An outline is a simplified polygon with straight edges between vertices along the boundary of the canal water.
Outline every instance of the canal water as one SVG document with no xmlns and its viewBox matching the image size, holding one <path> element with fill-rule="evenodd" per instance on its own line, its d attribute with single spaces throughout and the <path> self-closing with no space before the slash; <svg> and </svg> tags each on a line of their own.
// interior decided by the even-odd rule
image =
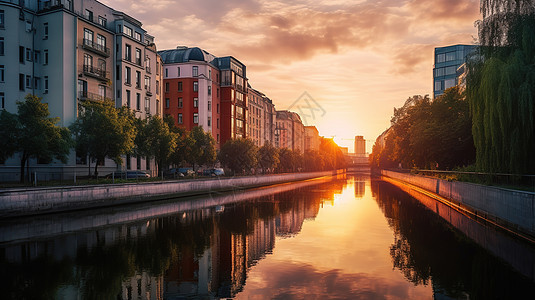
<svg viewBox="0 0 535 300">
<path fill-rule="evenodd" d="M 467 218 L 463 229 L 457 229 L 409 195 L 391 184 L 363 175 L 344 175 L 338 177 L 203 197 L 171 200 L 147 204 L 0 221 L 0 299 L 217 299 L 221 298 L 254 299 L 532 299 L 535 294 L 533 247 L 508 237 L 502 238 L 500 232 L 478 229 L 482 224 Z M 473 239 L 497 241 L 484 247 Z M 468 237 L 472 234 L 486 235 L 490 236 Z M 525 263 L 517 264 L 519 257 Z"/>
</svg>

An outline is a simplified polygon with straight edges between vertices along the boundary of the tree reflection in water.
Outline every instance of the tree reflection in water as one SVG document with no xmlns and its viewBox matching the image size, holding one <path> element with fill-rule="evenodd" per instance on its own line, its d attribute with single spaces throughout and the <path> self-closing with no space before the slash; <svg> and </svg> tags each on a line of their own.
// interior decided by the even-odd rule
<svg viewBox="0 0 535 300">
<path fill-rule="evenodd" d="M 393 266 L 402 272 L 406 278 L 415 284 L 427 284 L 432 281 L 434 293 L 456 298 L 485 299 L 521 299 L 528 295 L 535 295 L 535 284 L 530 280 L 517 272 L 487 251 L 470 240 L 433 212 L 427 209 L 413 198 L 398 188 L 382 181 L 372 180 L 372 192 L 395 235 L 395 239 L 390 249 Z"/>
</svg>

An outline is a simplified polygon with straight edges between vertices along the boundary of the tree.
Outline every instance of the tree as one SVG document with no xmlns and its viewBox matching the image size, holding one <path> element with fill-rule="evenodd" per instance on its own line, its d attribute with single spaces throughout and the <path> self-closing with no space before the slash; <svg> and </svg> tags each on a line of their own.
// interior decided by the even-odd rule
<svg viewBox="0 0 535 300">
<path fill-rule="evenodd" d="M 476 152 L 476 169 L 486 172 L 531 173 L 535 172 L 535 158 L 532 154 L 535 150 L 535 0 L 481 0 L 481 11 L 484 19 L 478 22 L 480 45 L 478 52 L 468 63 L 467 95 L 473 120 L 472 130 Z"/>
<path fill-rule="evenodd" d="M 204 132 L 203 128 L 199 126 L 195 126 L 190 133 L 190 136 L 193 141 L 193 143 L 190 155 L 188 155 L 189 161 L 193 166 L 194 170 L 196 165 L 204 165 L 213 164 L 216 159 L 216 154 L 215 141 L 211 134 Z"/>
<path fill-rule="evenodd" d="M 106 101 L 100 102 L 87 101 L 80 104 L 79 115 L 78 119 L 71 125 L 71 129 L 74 133 L 78 155 L 89 155 L 90 159 L 96 159 L 94 174 L 98 178 L 98 166 L 107 158 L 109 158 L 119 165 L 123 163 L 121 156 L 130 153 L 134 147 L 134 140 L 136 135 L 135 118 L 133 114 L 127 107 L 115 108 L 113 102 Z"/>
<path fill-rule="evenodd" d="M 163 167 L 168 163 L 177 145 L 178 134 L 170 130 L 168 124 L 158 116 L 154 116 L 146 119 L 137 121 L 138 127 L 136 139 L 136 147 L 140 155 L 148 157 L 154 158 L 157 164 L 159 171 L 163 171 Z"/>
<path fill-rule="evenodd" d="M 55 125 L 59 122 L 59 118 L 50 118 L 47 104 L 41 102 L 41 98 L 28 94 L 23 102 L 17 102 L 18 112 L 17 116 L 4 111 L 0 115 L 0 124 L 4 126 L 0 132 L 0 137 L 2 141 L 6 143 L 0 153 L 0 159 L 4 160 L 12 155 L 16 152 L 20 152 L 20 181 L 24 182 L 25 175 L 24 168 L 30 158 L 35 158 L 44 163 L 50 163 L 54 159 L 60 160 L 61 162 L 66 163 L 72 144 L 72 140 L 68 129 Z"/>
<path fill-rule="evenodd" d="M 219 155 L 219 160 L 222 164 L 231 169 L 234 174 L 239 173 L 244 173 L 253 168 L 256 167 L 257 163 L 258 148 L 251 139 L 247 139 L 240 138 L 238 139 L 229 139 L 221 148 Z"/>
<path fill-rule="evenodd" d="M 325 166 L 324 165 L 323 157 L 318 151 L 312 150 L 306 150 L 303 157 L 304 163 L 304 165 L 307 171 L 319 171 L 323 170 Z"/>
<path fill-rule="evenodd" d="M 279 163 L 279 155 L 277 147 L 276 149 L 269 141 L 267 142 L 266 142 L 264 146 L 260 147 L 258 152 L 259 156 L 258 162 L 260 167 L 261 167 L 263 172 L 267 170 L 276 168 Z"/>
</svg>

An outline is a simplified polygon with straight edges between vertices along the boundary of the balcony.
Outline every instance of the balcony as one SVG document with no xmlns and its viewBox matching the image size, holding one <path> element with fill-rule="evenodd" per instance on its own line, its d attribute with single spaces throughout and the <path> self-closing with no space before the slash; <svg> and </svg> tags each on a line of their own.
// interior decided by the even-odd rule
<svg viewBox="0 0 535 300">
<path fill-rule="evenodd" d="M 98 94 L 92 93 L 85 91 L 79 91 L 78 94 L 78 99 L 82 101 L 97 101 L 101 102 L 106 101 L 112 101 L 112 99 L 107 97 L 102 96 Z"/>
<path fill-rule="evenodd" d="M 110 55 L 110 49 L 102 45 L 98 44 L 91 40 L 85 39 L 83 39 L 83 48 L 90 51 L 101 55 L 105 57 L 109 57 Z"/>
<path fill-rule="evenodd" d="M 151 87 L 146 85 L 145 86 L 146 94 L 147 96 L 151 96 L 153 95 L 151 91 Z"/>
<path fill-rule="evenodd" d="M 84 75 L 92 77 L 98 79 L 98 80 L 107 81 L 109 80 L 109 72 L 107 72 L 104 70 L 94 67 L 90 65 L 83 65 L 83 73 Z"/>
</svg>

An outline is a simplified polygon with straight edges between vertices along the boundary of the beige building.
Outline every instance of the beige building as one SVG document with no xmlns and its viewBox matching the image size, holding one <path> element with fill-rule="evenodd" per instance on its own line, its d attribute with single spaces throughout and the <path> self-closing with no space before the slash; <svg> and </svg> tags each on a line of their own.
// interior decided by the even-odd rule
<svg viewBox="0 0 535 300">
<path fill-rule="evenodd" d="M 366 142 L 363 136 L 355 136 L 355 155 L 358 157 L 366 157 Z"/>
<path fill-rule="evenodd" d="M 315 126 L 305 126 L 305 151 L 309 150 L 314 151 L 319 151 L 320 141 L 320 139 L 319 132 Z"/>
<path fill-rule="evenodd" d="M 283 111 L 276 111 L 275 143 L 275 146 L 279 148 L 286 148 L 303 153 L 305 149 L 305 128 L 302 122 L 300 116 L 296 113 L 285 110 Z"/>
</svg>

